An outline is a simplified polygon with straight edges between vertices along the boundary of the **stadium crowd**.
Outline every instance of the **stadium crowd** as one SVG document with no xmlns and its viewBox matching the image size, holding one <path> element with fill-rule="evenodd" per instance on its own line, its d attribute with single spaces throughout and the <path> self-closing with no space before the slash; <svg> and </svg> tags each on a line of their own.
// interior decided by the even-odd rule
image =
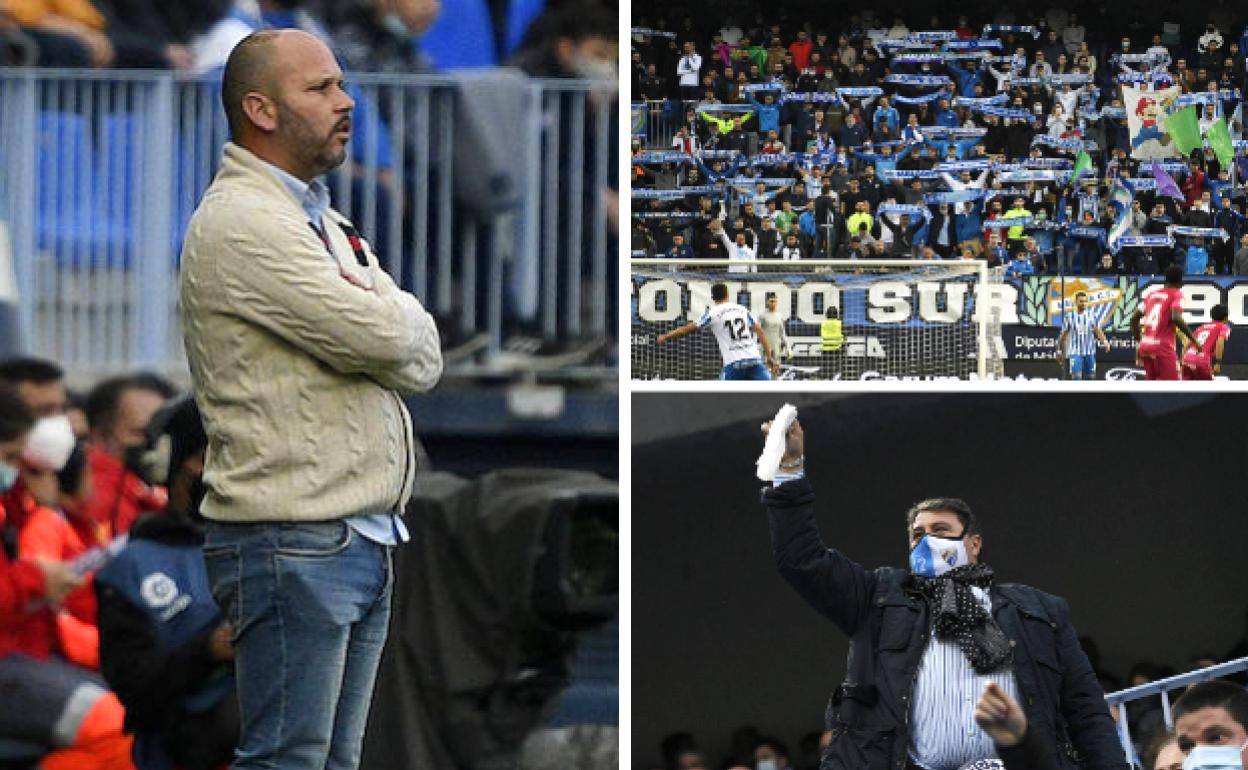
<svg viewBox="0 0 1248 770">
<path fill-rule="evenodd" d="M 411 38 L 427 29 L 437 15 L 439 3 L 426 0 L 349 0 L 345 2 L 302 2 L 298 0 L 197 0 L 193 2 L 157 2 L 153 0 L 3 0 L 0 4 L 0 64 L 77 68 L 159 68 L 202 73 L 221 67 L 233 46 L 250 32 L 263 27 L 300 27 L 333 41 L 335 50 L 356 68 L 374 71 L 418 71 L 429 68 L 422 63 Z"/>
<path fill-rule="evenodd" d="M 1248 232 L 1244 212 L 1248 148 L 1236 140 L 1230 158 L 1211 145 L 1167 158 L 1155 178 L 1151 161 L 1135 159 L 1122 88 L 1181 88 L 1178 105 L 1195 105 L 1202 133 L 1223 117 L 1233 140 L 1240 138 L 1248 35 L 1243 7 L 1224 2 L 1198 10 L 1171 8 L 1125 25 L 1102 13 L 1086 18 L 1057 4 L 1035 15 L 1012 4 L 993 5 L 977 17 L 968 2 L 956 18 L 929 17 L 929 11 L 888 17 L 861 5 L 843 15 L 797 18 L 785 8 L 747 18 L 640 9 L 634 17 L 631 82 L 634 109 L 632 254 L 687 262 L 696 259 L 985 259 L 1008 274 L 1159 274 L 1176 261 L 1189 274 L 1248 274 Z M 1143 120 L 1156 105 L 1140 99 Z"/>
<path fill-rule="evenodd" d="M 741 725 L 725 736 L 726 742 L 707 736 L 702 740 L 688 731 L 677 731 L 664 736 L 657 749 L 661 762 L 637 766 L 661 770 L 818 770 L 821 755 L 831 738 L 829 730 L 811 730 L 802 735 L 794 745 L 753 725 Z M 1142 770 L 1170 770 L 1169 761 L 1158 761 L 1166 747 L 1175 745 L 1175 732 L 1167 730 L 1160 697 L 1148 697 L 1129 702 L 1126 707 L 1133 767 Z M 1132 665 L 1125 680 L 1096 667 L 1103 689 L 1108 693 L 1174 676 L 1178 673 L 1174 667 L 1141 660 Z M 1188 670 L 1196 670 L 1248 655 L 1248 635 L 1221 658 L 1207 652 L 1194 656 L 1188 663 Z M 1232 685 L 1243 691 L 1248 679 L 1243 673 L 1213 681 Z M 1083 636 L 1081 642 L 1095 666 L 1098 655 L 1095 642 Z M 710 756 L 707 745 L 728 746 L 722 757 Z M 1182 689 L 1170 693 L 1172 703 L 1183 693 Z M 1116 721 L 1119 715 L 1116 704 L 1109 710 Z"/>
<path fill-rule="evenodd" d="M 231 759 L 239 722 L 233 691 L 231 632 L 208 591 L 200 555 L 202 532 L 197 515 L 206 440 L 192 399 L 179 397 L 172 384 L 153 374 L 122 375 L 104 380 L 82 396 L 67 391 L 61 367 L 45 359 L 19 358 L 0 361 L 0 686 L 7 693 L 0 705 L 0 760 L 7 767 L 21 758 L 50 770 L 84 767 L 207 770 L 223 766 Z"/>
</svg>

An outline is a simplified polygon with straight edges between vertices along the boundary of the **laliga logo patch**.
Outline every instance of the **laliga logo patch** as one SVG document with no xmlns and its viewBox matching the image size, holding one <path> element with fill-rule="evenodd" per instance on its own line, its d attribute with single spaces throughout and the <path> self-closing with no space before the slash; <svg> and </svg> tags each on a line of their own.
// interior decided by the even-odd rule
<svg viewBox="0 0 1248 770">
<path fill-rule="evenodd" d="M 143 579 L 140 589 L 141 597 L 151 606 L 158 609 L 165 607 L 172 603 L 178 596 L 177 584 L 165 573 L 157 572 L 149 575 Z"/>
</svg>

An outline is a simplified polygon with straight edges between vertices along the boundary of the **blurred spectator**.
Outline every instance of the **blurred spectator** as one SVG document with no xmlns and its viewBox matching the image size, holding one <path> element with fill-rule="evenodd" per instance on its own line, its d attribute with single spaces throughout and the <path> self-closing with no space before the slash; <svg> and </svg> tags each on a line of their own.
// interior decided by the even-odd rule
<svg viewBox="0 0 1248 770">
<path fill-rule="evenodd" d="M 233 680 L 231 626 L 224 621 L 210 593 L 201 552 L 204 537 L 197 508 L 202 497 L 203 463 L 207 440 L 195 401 L 188 396 L 165 407 L 154 418 L 148 446 L 168 445 L 169 457 L 165 473 L 170 490 L 170 505 L 164 513 L 142 517 L 132 526 L 128 546 L 96 576 L 95 589 L 98 594 L 102 671 L 126 708 L 126 728 L 135 734 L 137 770 L 165 770 L 176 765 L 184 770 L 214 770 L 230 762 L 240 727 Z"/>
<path fill-rule="evenodd" d="M 82 581 L 71 565 L 56 560 L 19 558 L 11 512 L 0 503 L 0 628 L 0 693 L 0 737 L 44 748 L 48 752 L 38 761 L 42 770 L 129 770 L 132 740 L 122 732 L 123 709 L 114 695 L 100 687 L 95 677 L 77 667 L 54 660 L 40 660 L 21 653 L 21 632 L 32 611 L 60 604 Z M 11 384 L 0 382 L 0 492 L 8 492 L 17 479 L 17 466 L 36 418 Z"/>
<path fill-rule="evenodd" d="M 151 418 L 176 391 L 169 383 L 152 375 L 127 375 L 108 379 L 96 385 L 87 397 L 86 411 L 90 428 L 88 459 L 94 480 L 94 492 L 85 510 L 98 529 L 97 542 L 102 544 L 127 531 L 141 513 L 163 511 L 167 501 L 165 489 L 148 484 L 141 475 L 142 454 L 147 441 L 146 431 Z"/>
<path fill-rule="evenodd" d="M 0 381 L 6 382 L 15 387 L 23 400 L 39 418 L 65 414 L 67 407 L 67 393 L 64 382 L 64 373 L 60 366 L 48 360 L 35 358 L 12 358 L 0 362 Z"/>
<path fill-rule="evenodd" d="M 379 72 L 412 73 L 431 71 L 432 66 L 414 44 L 414 40 L 425 32 L 438 16 L 440 0 L 345 0 L 325 4 L 324 19 L 332 41 L 331 47 L 340 59 L 344 70 L 354 72 Z"/>
<path fill-rule="evenodd" d="M 28 37 L 34 41 L 39 52 L 37 62 L 40 66 L 59 67 L 108 67 L 113 65 L 116 55 L 113 45 L 105 33 L 105 16 L 88 0 L 6 0 L 7 11 Z"/>
</svg>

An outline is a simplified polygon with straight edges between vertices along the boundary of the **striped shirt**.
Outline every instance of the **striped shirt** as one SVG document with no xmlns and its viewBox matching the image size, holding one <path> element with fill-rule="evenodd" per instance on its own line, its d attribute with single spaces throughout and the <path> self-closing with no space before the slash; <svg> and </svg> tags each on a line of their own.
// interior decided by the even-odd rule
<svg viewBox="0 0 1248 770">
<path fill-rule="evenodd" d="M 929 770 L 955 770 L 974 760 L 997 757 L 993 741 L 973 720 L 974 707 L 988 682 L 996 682 L 1011 698 L 1019 699 L 1016 681 L 1012 670 L 984 675 L 976 673 L 956 642 L 939 641 L 933 634 L 930 638 L 917 673 L 912 699 L 910 757 L 918 765 Z M 991 599 L 986 591 L 977 587 L 970 587 L 973 593 L 987 611 L 991 612 Z"/>
<path fill-rule="evenodd" d="M 1090 312 L 1071 311 L 1063 314 L 1063 332 L 1067 333 L 1067 356 L 1083 356 L 1094 355 L 1097 342 L 1094 330 L 1098 328 L 1098 323 Z"/>
</svg>

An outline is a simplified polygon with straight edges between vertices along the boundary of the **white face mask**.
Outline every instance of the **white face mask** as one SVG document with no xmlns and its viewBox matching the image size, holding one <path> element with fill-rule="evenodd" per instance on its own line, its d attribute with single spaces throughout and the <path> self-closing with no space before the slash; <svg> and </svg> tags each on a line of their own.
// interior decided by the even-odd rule
<svg viewBox="0 0 1248 770">
<path fill-rule="evenodd" d="M 1242 752 L 1248 745 L 1248 740 L 1238 748 L 1230 745 L 1209 746 L 1203 745 L 1194 746 L 1183 762 L 1183 770 L 1243 770 Z"/>
<path fill-rule="evenodd" d="M 756 763 L 756 770 L 776 770 L 776 762 L 773 760 L 761 760 Z"/>
<path fill-rule="evenodd" d="M 926 533 L 912 550 L 910 556 L 910 566 L 913 574 L 928 577 L 938 577 L 955 568 L 969 564 L 969 557 L 966 550 L 964 538 L 956 539 L 941 538 Z"/>
</svg>

